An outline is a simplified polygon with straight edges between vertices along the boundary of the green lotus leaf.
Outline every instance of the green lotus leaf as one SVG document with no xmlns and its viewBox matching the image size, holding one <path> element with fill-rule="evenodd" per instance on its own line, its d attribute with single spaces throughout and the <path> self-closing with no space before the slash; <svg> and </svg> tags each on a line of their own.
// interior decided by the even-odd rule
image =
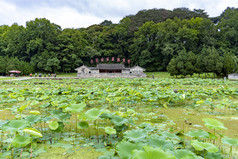
<svg viewBox="0 0 238 159">
<path fill-rule="evenodd" d="M 207 118 L 203 118 L 202 120 L 206 123 L 204 123 L 207 128 L 212 129 L 219 130 L 226 129 L 228 128 L 224 127 L 223 123 L 215 119 Z"/>
<path fill-rule="evenodd" d="M 222 143 L 227 144 L 233 146 L 238 146 L 238 139 L 225 137 L 223 138 L 222 139 Z"/>
<path fill-rule="evenodd" d="M 84 121 L 82 121 L 78 123 L 79 128 L 83 129 L 87 129 L 89 126 L 88 122 Z"/>
<path fill-rule="evenodd" d="M 33 128 L 26 128 L 22 131 L 24 132 L 31 135 L 35 137 L 43 137 L 41 133 L 37 130 Z"/>
<path fill-rule="evenodd" d="M 12 144 L 14 147 L 24 147 L 30 143 L 31 141 L 31 137 L 29 136 L 17 136 L 13 139 Z"/>
<path fill-rule="evenodd" d="M 166 138 L 179 140 L 181 139 L 176 135 L 172 133 L 165 131 L 161 133 L 162 136 Z"/>
<path fill-rule="evenodd" d="M 53 110 L 49 112 L 53 115 L 58 115 L 63 113 L 64 112 L 60 109 L 56 109 L 58 110 Z"/>
<path fill-rule="evenodd" d="M 100 111 L 102 110 L 95 108 L 91 108 L 93 109 L 88 110 L 85 114 L 88 120 L 94 120 L 98 119 L 100 115 L 101 115 L 103 111 Z"/>
<path fill-rule="evenodd" d="M 211 143 L 209 143 L 205 142 L 204 145 L 205 148 L 208 152 L 215 153 L 219 151 L 219 148 Z"/>
<path fill-rule="evenodd" d="M 20 106 L 17 110 L 20 112 L 24 111 L 27 106 L 29 106 L 30 103 Z"/>
<path fill-rule="evenodd" d="M 58 132 L 62 132 L 64 128 L 64 123 L 60 121 L 58 121 L 58 125 L 59 125 L 57 129 L 53 131 Z"/>
<path fill-rule="evenodd" d="M 174 156 L 175 154 L 176 158 L 181 159 L 197 159 L 197 156 L 191 151 L 187 149 L 182 149 L 174 151 Z"/>
<path fill-rule="evenodd" d="M 67 106 L 66 110 L 71 112 L 74 113 L 79 113 L 86 107 L 86 103 L 82 103 L 78 104 L 71 104 L 68 108 Z"/>
<path fill-rule="evenodd" d="M 56 130 L 59 126 L 58 122 L 56 121 L 51 121 L 49 124 L 50 129 L 52 130 Z"/>
<path fill-rule="evenodd" d="M 50 106 L 50 103 L 45 103 L 40 106 L 42 108 L 46 108 Z"/>
<path fill-rule="evenodd" d="M 204 103 L 204 100 L 200 100 L 196 102 L 196 104 L 200 104 Z"/>
<path fill-rule="evenodd" d="M 28 125 L 29 127 L 29 122 L 26 120 L 11 120 L 9 123 L 4 126 L 4 129 L 7 130 L 16 131 L 21 130 L 27 127 Z"/>
<path fill-rule="evenodd" d="M 108 113 L 102 113 L 100 116 L 100 118 L 106 118 L 111 119 L 112 118 L 112 114 Z"/>
<path fill-rule="evenodd" d="M 31 102 L 30 105 L 35 105 L 39 104 L 39 102 L 35 100 Z"/>
<path fill-rule="evenodd" d="M 209 133 L 203 130 L 194 130 L 190 131 L 184 135 L 194 138 L 209 138 Z"/>
<path fill-rule="evenodd" d="M 121 159 L 126 159 L 131 158 L 133 150 L 142 150 L 143 148 L 143 144 L 141 143 L 137 144 L 139 143 L 122 142 L 121 141 L 118 145 L 117 143 L 116 150 L 118 154 Z"/>
<path fill-rule="evenodd" d="M 196 150 L 200 151 L 204 150 L 204 143 L 202 142 L 200 142 L 196 140 L 192 140 L 191 143 L 191 144 L 194 148 Z"/>
<path fill-rule="evenodd" d="M 118 116 L 114 116 L 111 118 L 111 122 L 117 126 L 120 126 L 126 123 L 128 123 L 128 120 L 122 117 Z"/>
<path fill-rule="evenodd" d="M 149 122 L 144 122 L 140 124 L 139 127 L 143 129 L 149 127 L 151 127 L 153 125 Z"/>
<path fill-rule="evenodd" d="M 155 136 L 151 137 L 148 141 L 148 143 L 150 146 L 162 148 L 163 150 L 167 150 L 168 149 L 172 151 L 173 149 L 174 151 L 174 146 L 172 142 L 173 141 L 162 139 L 164 138 L 159 138 L 158 136 Z"/>
<path fill-rule="evenodd" d="M 60 114 L 55 116 L 55 117 L 60 120 L 63 120 L 70 119 L 71 115 L 67 113 L 64 113 Z"/>
<path fill-rule="evenodd" d="M 31 116 L 26 116 L 28 117 L 24 118 L 32 124 L 39 122 L 41 120 L 41 116 L 35 115 L 29 115 Z"/>
<path fill-rule="evenodd" d="M 23 97 L 18 97 L 17 100 L 20 101 L 24 101 L 26 99 Z"/>
<path fill-rule="evenodd" d="M 28 113 L 35 115 L 39 115 L 41 113 L 38 111 L 31 111 Z"/>
<path fill-rule="evenodd" d="M 114 128 L 110 127 L 105 127 L 105 132 L 108 134 L 116 134 L 116 130 Z"/>
<path fill-rule="evenodd" d="M 59 119 L 60 120 L 65 120 L 70 118 L 72 116 L 70 114 L 66 113 L 65 113 L 61 110 L 55 110 L 51 111 L 51 114 L 53 114 L 55 118 Z"/>
<path fill-rule="evenodd" d="M 67 103 L 62 103 L 58 105 L 59 108 L 63 108 L 63 109 L 67 107 L 68 107 L 69 104 Z"/>
<path fill-rule="evenodd" d="M 145 138 L 147 135 L 146 131 L 141 129 L 137 129 L 139 130 L 132 130 L 125 132 L 124 137 L 125 138 L 129 140 L 130 141 L 139 141 Z"/>
<path fill-rule="evenodd" d="M 135 150 L 133 151 L 133 155 L 132 159 L 176 159 L 176 157 L 169 153 L 162 150 L 163 149 L 157 148 L 153 148 L 149 146 L 144 146 L 143 149 L 145 150 Z"/>
<path fill-rule="evenodd" d="M 204 142 L 200 142 L 196 140 L 193 140 L 192 139 L 191 144 L 195 149 L 199 151 L 203 151 L 204 149 L 208 151 L 208 152 L 215 153 L 219 151 L 218 147 L 214 145 L 211 143 Z"/>
</svg>

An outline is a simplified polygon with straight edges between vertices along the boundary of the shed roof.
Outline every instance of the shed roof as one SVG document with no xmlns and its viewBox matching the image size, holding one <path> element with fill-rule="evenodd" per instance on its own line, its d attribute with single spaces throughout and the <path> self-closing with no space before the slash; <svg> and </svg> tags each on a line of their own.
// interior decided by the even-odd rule
<svg viewBox="0 0 238 159">
<path fill-rule="evenodd" d="M 145 69 L 139 66 L 135 66 L 130 68 L 131 70 L 135 69 L 139 69 L 140 70 L 145 71 Z"/>
<path fill-rule="evenodd" d="M 107 70 L 123 70 L 124 69 L 124 65 L 122 64 L 98 64 L 97 67 L 98 69 Z"/>
</svg>

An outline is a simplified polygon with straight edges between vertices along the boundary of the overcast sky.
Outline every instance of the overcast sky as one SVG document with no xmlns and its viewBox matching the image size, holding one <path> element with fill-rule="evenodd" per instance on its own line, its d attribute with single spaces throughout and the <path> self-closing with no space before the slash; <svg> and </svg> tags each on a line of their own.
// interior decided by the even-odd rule
<svg viewBox="0 0 238 159">
<path fill-rule="evenodd" d="M 118 23 L 121 19 L 127 15 L 134 14 L 143 9 L 162 8 L 173 10 L 174 8 L 185 7 L 191 10 L 196 9 L 203 9 L 207 12 L 210 17 L 218 16 L 228 7 L 233 7 L 238 8 L 238 0 L 0 0 L 0 25 L 11 25 L 14 23 L 25 26 L 26 22 L 32 20 L 36 18 L 45 18 L 49 20 L 53 23 L 60 25 L 63 28 L 76 28 L 87 27 L 93 24 L 98 24 L 105 20 L 110 20 L 114 23 Z"/>
</svg>

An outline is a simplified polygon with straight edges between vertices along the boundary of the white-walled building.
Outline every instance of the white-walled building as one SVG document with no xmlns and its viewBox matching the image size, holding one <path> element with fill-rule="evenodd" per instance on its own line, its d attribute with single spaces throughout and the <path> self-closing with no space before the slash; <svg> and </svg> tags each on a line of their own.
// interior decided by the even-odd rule
<svg viewBox="0 0 238 159">
<path fill-rule="evenodd" d="M 83 65 L 75 69 L 77 72 L 77 77 L 87 77 L 85 78 L 92 77 L 146 77 L 146 74 L 144 73 L 145 69 L 139 66 L 135 66 L 130 68 L 126 68 L 123 64 L 97 64 L 97 66 L 95 67 L 90 67 Z"/>
</svg>

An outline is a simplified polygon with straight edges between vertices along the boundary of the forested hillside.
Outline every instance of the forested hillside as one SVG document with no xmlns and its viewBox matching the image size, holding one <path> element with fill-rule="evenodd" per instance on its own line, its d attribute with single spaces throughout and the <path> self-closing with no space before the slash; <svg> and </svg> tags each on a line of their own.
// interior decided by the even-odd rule
<svg viewBox="0 0 238 159">
<path fill-rule="evenodd" d="M 177 8 L 173 10 L 157 9 L 144 10 L 140 11 L 135 15 L 129 15 L 122 19 L 117 25 L 108 20 L 103 21 L 101 24 L 91 26 L 87 28 L 70 28 L 62 29 L 59 25 L 55 24 L 44 18 L 26 22 L 26 27 L 15 24 L 11 26 L 4 25 L 0 26 L 0 73 L 4 74 L 13 69 L 21 69 L 24 75 L 34 71 L 49 72 L 72 72 L 77 67 L 83 64 L 91 66 L 94 66 L 97 61 L 101 62 L 103 57 L 103 62 L 117 62 L 117 60 L 111 61 L 112 58 L 120 58 L 120 63 L 130 60 L 130 64 L 126 63 L 128 66 L 139 65 L 143 67 L 148 71 L 164 71 L 168 70 L 172 75 L 191 75 L 195 73 L 213 72 L 216 75 L 226 75 L 236 70 L 238 51 L 238 9 L 234 8 L 228 8 L 218 17 L 208 17 L 207 13 L 203 10 L 199 9 L 192 11 L 186 8 Z M 109 58 L 109 61 L 104 59 Z"/>
</svg>

